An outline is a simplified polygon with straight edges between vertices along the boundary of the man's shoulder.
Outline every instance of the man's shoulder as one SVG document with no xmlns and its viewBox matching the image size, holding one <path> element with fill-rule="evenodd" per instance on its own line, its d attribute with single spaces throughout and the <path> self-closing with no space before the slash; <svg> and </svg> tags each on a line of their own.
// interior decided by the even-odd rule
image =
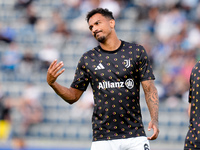
<svg viewBox="0 0 200 150">
<path fill-rule="evenodd" d="M 198 60 L 194 66 L 192 70 L 192 73 L 195 74 L 195 73 L 199 73 L 200 67 L 200 60 Z"/>
<path fill-rule="evenodd" d="M 84 54 L 83 52 L 83 56 L 86 56 L 91 55 L 95 53 L 99 50 L 99 46 L 93 48 L 89 50 L 87 50 Z"/>
<path fill-rule="evenodd" d="M 130 42 L 126 41 L 122 41 L 124 46 L 129 47 L 138 48 L 143 47 L 143 46 L 134 41 Z"/>
<path fill-rule="evenodd" d="M 196 63 L 196 66 L 200 67 L 200 61 L 199 59 Z"/>
</svg>

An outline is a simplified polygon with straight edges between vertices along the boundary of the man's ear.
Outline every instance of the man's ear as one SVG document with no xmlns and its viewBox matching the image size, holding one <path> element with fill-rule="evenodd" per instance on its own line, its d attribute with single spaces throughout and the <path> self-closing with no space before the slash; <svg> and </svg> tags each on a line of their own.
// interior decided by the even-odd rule
<svg viewBox="0 0 200 150">
<path fill-rule="evenodd" d="M 112 19 L 111 18 L 110 23 L 111 28 L 115 28 L 115 21 L 116 20 Z"/>
</svg>

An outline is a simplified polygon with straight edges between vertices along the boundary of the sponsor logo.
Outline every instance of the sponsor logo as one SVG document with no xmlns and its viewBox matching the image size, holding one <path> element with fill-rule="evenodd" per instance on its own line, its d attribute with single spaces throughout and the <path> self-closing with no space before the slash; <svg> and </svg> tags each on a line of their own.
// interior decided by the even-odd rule
<svg viewBox="0 0 200 150">
<path fill-rule="evenodd" d="M 106 81 L 104 82 L 99 82 L 99 89 L 113 88 L 124 87 L 124 82 L 114 82 Z"/>
<path fill-rule="evenodd" d="M 132 89 L 134 86 L 134 81 L 131 79 L 127 79 L 125 82 L 125 84 L 128 89 Z"/>
<path fill-rule="evenodd" d="M 124 82 L 111 82 L 109 81 L 99 82 L 99 86 L 98 87 L 99 89 L 114 88 L 118 88 L 125 87 L 125 85 L 128 89 L 132 89 L 134 86 L 134 81 L 132 79 L 128 79 Z"/>
<path fill-rule="evenodd" d="M 95 70 L 100 70 L 105 69 L 105 68 L 100 62 L 97 67 L 96 66 Z"/>
</svg>

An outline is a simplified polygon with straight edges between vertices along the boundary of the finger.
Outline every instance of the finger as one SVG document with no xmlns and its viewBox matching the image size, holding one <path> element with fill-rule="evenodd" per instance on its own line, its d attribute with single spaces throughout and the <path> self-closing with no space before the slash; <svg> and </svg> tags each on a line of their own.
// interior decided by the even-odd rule
<svg viewBox="0 0 200 150">
<path fill-rule="evenodd" d="M 155 140 L 158 136 L 158 129 L 157 128 L 153 128 L 154 133 L 153 134 L 152 136 L 147 138 L 149 140 Z"/>
<path fill-rule="evenodd" d="M 50 64 L 49 69 L 50 69 L 57 63 L 57 59 L 56 59 Z"/>
<path fill-rule="evenodd" d="M 154 134 L 150 137 L 147 137 L 148 140 L 155 140 L 156 138 L 156 133 L 152 133 Z"/>
<path fill-rule="evenodd" d="M 152 140 L 153 136 L 154 138 L 155 133 L 153 133 L 153 135 L 149 137 L 147 137 L 148 140 Z M 149 132 L 151 129 L 148 129 Z"/>
<path fill-rule="evenodd" d="M 65 70 L 66 69 L 62 69 L 59 73 L 57 73 L 56 77 L 57 77 L 62 74 Z"/>
<path fill-rule="evenodd" d="M 152 127 L 152 123 L 150 122 L 148 126 L 148 131 L 150 131 Z"/>
<path fill-rule="evenodd" d="M 154 132 L 153 135 L 151 137 L 147 137 L 148 140 L 154 140 L 156 135 L 155 134 Z"/>
<path fill-rule="evenodd" d="M 60 62 L 56 65 L 52 71 L 53 74 L 57 74 L 57 73 L 64 65 L 62 61 Z"/>
</svg>

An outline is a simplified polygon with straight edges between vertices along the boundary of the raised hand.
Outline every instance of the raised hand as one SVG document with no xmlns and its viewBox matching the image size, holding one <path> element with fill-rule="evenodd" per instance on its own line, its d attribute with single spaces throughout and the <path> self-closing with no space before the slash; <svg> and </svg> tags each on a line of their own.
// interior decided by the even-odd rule
<svg viewBox="0 0 200 150">
<path fill-rule="evenodd" d="M 54 60 L 50 65 L 47 72 L 47 83 L 50 85 L 54 84 L 54 83 L 60 74 L 61 75 L 65 70 L 66 69 L 62 69 L 61 71 L 59 71 L 64 65 L 62 61 L 58 63 L 57 64 L 57 60 Z"/>
</svg>

